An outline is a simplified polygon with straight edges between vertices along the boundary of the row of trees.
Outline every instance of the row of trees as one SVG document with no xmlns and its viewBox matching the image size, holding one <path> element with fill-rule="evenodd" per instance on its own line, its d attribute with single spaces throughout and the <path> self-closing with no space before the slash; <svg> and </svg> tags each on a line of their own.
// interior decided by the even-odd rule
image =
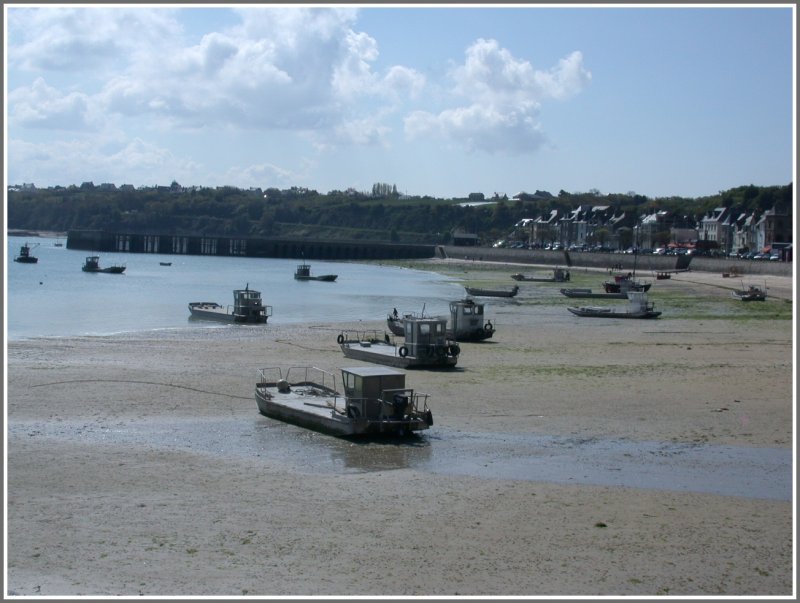
<svg viewBox="0 0 800 603">
<path fill-rule="evenodd" d="M 184 189 L 174 183 L 169 187 L 111 189 L 82 186 L 13 190 L 8 191 L 8 228 L 15 229 L 65 231 L 72 229 L 95 229 L 123 232 L 258 237 L 297 236 L 328 239 L 351 239 L 435 243 L 448 243 L 453 230 L 457 229 L 476 234 L 481 240 L 490 241 L 503 236 L 521 219 L 548 215 L 554 208 L 566 213 L 581 205 L 609 205 L 618 214 L 625 213 L 630 219 L 660 210 L 667 210 L 697 221 L 713 208 L 724 206 L 747 212 L 759 212 L 779 205 L 792 211 L 792 185 L 763 187 L 743 186 L 703 198 L 650 198 L 632 193 L 603 195 L 596 192 L 573 194 L 562 191 L 556 196 L 524 201 L 503 200 L 483 205 L 468 205 L 468 199 L 446 199 L 399 196 L 394 185 L 375 184 L 372 194 L 333 190 L 326 194 L 302 188 L 244 190 L 233 187 Z"/>
</svg>

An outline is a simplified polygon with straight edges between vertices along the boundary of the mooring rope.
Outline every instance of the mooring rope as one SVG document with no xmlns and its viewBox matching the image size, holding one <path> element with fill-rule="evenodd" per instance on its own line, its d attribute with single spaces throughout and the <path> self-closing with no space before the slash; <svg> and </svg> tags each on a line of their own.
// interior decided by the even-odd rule
<svg viewBox="0 0 800 603">
<path fill-rule="evenodd" d="M 250 400 L 252 398 L 242 396 L 210 391 L 177 384 L 155 382 L 135 380 L 107 379 L 78 379 L 71 380 L 38 384 L 31 385 L 30 387 L 43 387 L 76 383 L 85 383 L 94 382 L 99 383 L 103 382 L 110 383 L 126 383 L 150 385 L 176 388 L 188 390 L 206 394 L 222 396 L 238 399 Z"/>
</svg>

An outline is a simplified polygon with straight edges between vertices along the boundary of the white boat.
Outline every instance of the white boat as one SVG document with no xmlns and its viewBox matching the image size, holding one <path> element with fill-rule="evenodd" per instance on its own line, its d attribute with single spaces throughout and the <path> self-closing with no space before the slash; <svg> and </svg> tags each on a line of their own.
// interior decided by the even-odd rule
<svg viewBox="0 0 800 603">
<path fill-rule="evenodd" d="M 386 332 L 370 331 L 342 331 L 337 338 L 337 342 L 345 356 L 349 358 L 404 368 L 436 368 L 455 367 L 460 353 L 460 348 L 455 341 L 447 337 L 447 319 L 438 317 L 420 318 L 409 317 L 403 320 L 404 342 L 398 345 Z"/>
<path fill-rule="evenodd" d="M 496 331 L 491 321 L 485 318 L 484 308 L 485 304 L 466 298 L 467 299 L 450 302 L 450 325 L 447 332 L 448 336 L 457 341 L 479 341 L 491 338 Z"/>
<path fill-rule="evenodd" d="M 248 284 L 244 290 L 234 290 L 234 306 L 224 306 L 215 302 L 189 302 L 188 307 L 192 318 L 225 322 L 258 324 L 267 322 L 268 317 L 272 315 L 272 307 L 263 305 L 260 291 L 250 290 Z"/>
<path fill-rule="evenodd" d="M 648 301 L 646 292 L 629 292 L 627 295 L 629 300 L 629 304 L 621 308 L 615 308 L 604 306 L 567 307 L 568 311 L 578 316 L 585 317 L 620 318 L 631 319 L 647 319 L 656 318 L 661 315 L 661 311 L 655 311 L 653 303 Z"/>
<path fill-rule="evenodd" d="M 337 390 L 335 376 L 331 373 L 315 367 L 291 367 L 285 373 L 279 368 L 261 368 L 255 390 L 255 399 L 260 413 L 267 417 L 337 436 L 390 435 L 403 435 L 428 429 L 433 423 L 432 413 L 428 406 L 428 394 L 418 393 L 405 385 L 405 374 L 390 368 L 378 367 L 341 368 L 344 395 Z"/>
</svg>

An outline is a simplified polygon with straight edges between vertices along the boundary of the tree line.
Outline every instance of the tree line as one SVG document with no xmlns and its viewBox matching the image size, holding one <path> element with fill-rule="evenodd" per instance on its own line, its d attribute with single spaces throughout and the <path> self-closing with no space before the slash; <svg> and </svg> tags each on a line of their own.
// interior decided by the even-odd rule
<svg viewBox="0 0 800 603">
<path fill-rule="evenodd" d="M 336 190 L 323 194 L 296 186 L 289 189 L 185 188 L 173 182 L 172 186 L 133 189 L 85 185 L 64 187 L 9 189 L 7 199 L 9 229 L 65 232 L 72 229 L 138 233 L 252 237 L 303 237 L 327 240 L 366 240 L 437 244 L 449 244 L 454 229 L 474 234 L 481 240 L 490 241 L 502 237 L 522 219 L 549 215 L 553 209 L 566 213 L 580 206 L 612 206 L 616 215 L 624 213 L 631 227 L 637 218 L 658 211 L 669 211 L 694 224 L 716 207 L 728 207 L 743 213 L 757 213 L 779 207 L 791 215 L 793 208 L 793 184 L 761 187 L 751 185 L 734 188 L 709 197 L 694 198 L 672 197 L 655 199 L 633 193 L 601 195 L 596 191 L 538 196 L 517 201 L 501 198 L 485 204 L 470 204 L 470 198 L 444 199 L 427 196 L 401 196 L 394 185 L 376 184 L 371 194 Z"/>
</svg>

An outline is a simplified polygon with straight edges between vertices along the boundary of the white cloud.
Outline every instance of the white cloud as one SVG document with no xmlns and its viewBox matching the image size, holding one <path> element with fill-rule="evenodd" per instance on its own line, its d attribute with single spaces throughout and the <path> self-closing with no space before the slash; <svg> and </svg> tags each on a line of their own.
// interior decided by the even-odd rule
<svg viewBox="0 0 800 603">
<path fill-rule="evenodd" d="M 156 126 L 185 128 L 230 127 L 245 129 L 288 129 L 318 133 L 329 140 L 342 137 L 335 133 L 365 114 L 382 115 L 379 102 L 395 102 L 419 91 L 425 80 L 408 66 L 390 66 L 380 73 L 372 68 L 378 56 L 378 44 L 370 35 L 354 30 L 357 12 L 353 9 L 250 7 L 234 10 L 241 20 L 240 24 L 206 34 L 197 43 L 188 43 L 177 11 L 158 8 L 79 8 L 12 11 L 15 35 L 24 40 L 12 47 L 13 62 L 23 69 L 56 70 L 61 74 L 90 71 L 98 90 L 79 90 L 85 100 L 121 117 L 148 117 Z M 31 123 L 34 116 L 25 107 L 15 109 Z M 375 136 L 360 136 L 363 142 L 373 141 Z"/>
<path fill-rule="evenodd" d="M 292 171 L 270 163 L 263 163 L 240 167 L 230 168 L 225 175 L 226 181 L 235 182 L 238 186 L 245 187 L 259 187 L 263 188 L 274 187 L 280 188 L 293 186 L 299 182 L 303 181 L 303 176 Z"/>
<path fill-rule="evenodd" d="M 405 134 L 412 139 L 428 136 L 440 137 L 458 144 L 471 151 L 481 150 L 490 153 L 522 153 L 535 151 L 548 141 L 537 119 L 542 101 L 549 99 L 564 99 L 583 90 L 591 78 L 591 74 L 584 69 L 581 52 L 574 52 L 549 71 L 536 71 L 528 61 L 517 59 L 496 41 L 480 39 L 467 49 L 464 63 L 452 70 L 453 94 L 467 99 L 468 105 L 443 110 L 437 114 L 417 110 L 405 118 Z"/>
<path fill-rule="evenodd" d="M 425 77 L 416 70 L 401 66 L 393 66 L 387 72 L 382 81 L 382 91 L 388 96 L 395 99 L 403 97 L 407 97 L 411 99 L 418 99 L 426 84 Z"/>
<path fill-rule="evenodd" d="M 14 124 L 31 128 L 72 131 L 98 130 L 97 112 L 92 118 L 92 100 L 88 95 L 78 92 L 63 93 L 47 84 L 43 78 L 38 77 L 31 86 L 18 88 L 9 94 L 10 119 Z"/>
<path fill-rule="evenodd" d="M 110 67 L 118 61 L 128 62 L 135 59 L 153 47 L 162 48 L 165 41 L 173 38 L 181 28 L 173 18 L 174 11 L 167 9 L 154 10 L 134 7 L 94 8 L 49 7 L 45 8 L 15 7 L 8 9 L 9 31 L 22 39 L 19 44 L 9 45 L 9 61 L 25 70 L 64 71 L 95 71 Z"/>
<path fill-rule="evenodd" d="M 514 154 L 535 151 L 548 141 L 536 120 L 524 111 L 515 111 L 507 108 L 500 110 L 490 105 L 471 104 L 473 105 L 443 111 L 436 115 L 422 111 L 414 112 L 405 119 L 406 132 L 411 139 L 426 136 L 435 136 L 452 142 L 470 151 L 484 151 L 489 153 Z"/>
<path fill-rule="evenodd" d="M 181 181 L 195 181 L 206 173 L 198 163 L 176 157 L 167 149 L 135 138 L 123 146 L 99 145 L 92 139 L 55 140 L 44 143 L 32 143 L 11 138 L 8 143 L 9 156 L 14 156 L 14 173 L 9 176 L 15 182 L 30 181 L 42 186 L 90 181 L 97 183 L 103 182 L 152 184 L 170 182 L 174 179 Z M 42 174 L 57 174 L 57 180 L 42 183 Z"/>
</svg>

